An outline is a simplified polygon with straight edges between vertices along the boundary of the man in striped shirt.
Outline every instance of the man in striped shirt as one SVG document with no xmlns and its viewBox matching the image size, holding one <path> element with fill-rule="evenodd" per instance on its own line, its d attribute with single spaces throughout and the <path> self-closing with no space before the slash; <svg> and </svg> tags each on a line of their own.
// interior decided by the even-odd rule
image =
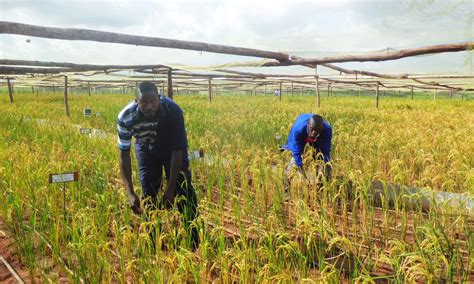
<svg viewBox="0 0 474 284">
<path fill-rule="evenodd" d="M 132 210 L 137 214 L 143 214 L 139 199 L 133 188 L 130 152 L 132 137 L 135 137 L 135 149 L 142 188 L 142 197 L 146 200 L 147 208 L 157 208 L 157 194 L 161 187 L 163 168 L 167 178 L 167 186 L 162 197 L 165 207 L 171 207 L 176 196 L 184 196 L 183 201 L 177 204 L 179 210 L 182 214 L 186 225 L 190 230 L 193 240 L 196 241 L 198 237 L 196 229 L 190 229 L 190 223 L 197 217 L 197 201 L 194 189 L 191 182 L 191 175 L 187 153 L 187 139 L 184 121 L 183 112 L 177 104 L 168 98 L 159 95 L 156 86 L 149 82 L 142 82 L 137 90 L 136 99 L 130 103 L 119 113 L 117 122 L 118 132 L 118 140 L 120 168 L 125 188 Z"/>
</svg>

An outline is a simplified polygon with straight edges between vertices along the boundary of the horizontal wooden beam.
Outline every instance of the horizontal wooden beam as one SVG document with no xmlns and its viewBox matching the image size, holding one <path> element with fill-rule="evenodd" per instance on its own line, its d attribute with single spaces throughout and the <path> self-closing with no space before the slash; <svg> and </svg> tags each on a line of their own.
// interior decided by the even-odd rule
<svg viewBox="0 0 474 284">
<path fill-rule="evenodd" d="M 461 43 L 445 44 L 439 45 L 422 47 L 418 48 L 409 49 L 405 49 L 393 52 L 383 53 L 364 55 L 347 55 L 330 57 L 318 58 L 309 58 L 293 60 L 297 64 L 316 64 L 348 62 L 386 61 L 422 55 L 443 53 L 450 52 L 458 52 L 463 51 L 470 50 L 474 49 L 474 42 L 465 42 Z"/>
<path fill-rule="evenodd" d="M 474 48 L 474 42 L 464 42 L 460 43 L 446 44 L 401 50 L 393 52 L 364 55 L 346 55 L 329 57 L 315 58 L 304 58 L 293 56 L 290 60 L 282 61 L 269 61 L 262 64 L 259 66 L 266 67 L 286 66 L 297 65 L 319 65 L 329 63 L 356 62 L 374 62 L 395 60 L 403 58 L 422 55 L 443 53 L 450 52 L 457 52 L 473 50 Z M 250 63 L 246 63 L 247 66 Z"/>
<path fill-rule="evenodd" d="M 149 69 L 166 68 L 166 70 L 171 67 L 162 64 L 148 65 L 102 65 L 84 64 L 80 64 L 65 62 L 54 62 L 40 61 L 18 60 L 4 59 L 0 59 L 0 65 L 11 65 L 15 66 L 22 65 L 20 66 L 52 67 L 62 67 L 69 68 L 82 71 L 87 70 L 96 70 L 119 69 Z"/>
<path fill-rule="evenodd" d="M 343 68 L 332 64 L 327 63 L 325 64 L 320 64 L 320 65 L 346 74 L 359 75 L 369 76 L 374 77 L 390 79 L 404 79 L 408 77 L 408 74 L 394 75 L 377 73 L 368 71 L 358 70 L 352 70 Z"/>
<path fill-rule="evenodd" d="M 180 40 L 160 38 L 156 37 L 141 36 L 118 33 L 100 31 L 96 30 L 71 28 L 60 28 L 40 26 L 13 22 L 0 21 L 0 34 L 12 34 L 30 36 L 45 38 L 67 40 L 78 40 L 125 44 L 139 46 L 147 46 L 169 48 L 190 50 L 203 51 L 214 53 L 267 58 L 284 61 L 289 59 L 289 55 L 285 53 L 230 46 Z"/>
</svg>

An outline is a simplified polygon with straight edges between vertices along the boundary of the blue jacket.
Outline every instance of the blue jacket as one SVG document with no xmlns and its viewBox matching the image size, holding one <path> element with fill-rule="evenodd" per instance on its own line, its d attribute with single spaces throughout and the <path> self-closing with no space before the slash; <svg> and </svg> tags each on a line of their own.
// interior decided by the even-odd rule
<svg viewBox="0 0 474 284">
<path fill-rule="evenodd" d="M 284 149 L 292 151 L 297 167 L 303 165 L 301 154 L 302 155 L 304 148 L 307 143 L 308 133 L 307 124 L 313 114 L 300 114 L 297 118 L 289 133 L 287 145 L 282 146 Z M 317 138 L 316 142 L 311 144 L 317 151 L 322 153 L 324 158 L 325 163 L 330 161 L 330 155 L 332 139 L 332 128 L 327 121 L 324 121 L 324 125 L 319 137 Z"/>
</svg>

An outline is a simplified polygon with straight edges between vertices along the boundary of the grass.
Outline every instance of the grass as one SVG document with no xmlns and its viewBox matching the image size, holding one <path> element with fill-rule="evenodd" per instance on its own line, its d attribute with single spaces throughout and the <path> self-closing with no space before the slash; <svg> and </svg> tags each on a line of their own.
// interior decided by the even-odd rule
<svg viewBox="0 0 474 284">
<path fill-rule="evenodd" d="M 210 104 L 206 96 L 178 95 L 175 99 L 184 110 L 190 150 L 203 148 L 209 158 L 192 162 L 192 170 L 200 204 L 198 226 L 202 241 L 199 251 L 195 253 L 188 250 L 183 242 L 185 235 L 176 212 L 158 210 L 148 223 L 130 213 L 119 177 L 116 137 L 97 138 L 81 135 L 74 124 L 99 129 L 115 135 L 117 113 L 132 99 L 132 95 L 70 95 L 71 118 L 66 118 L 61 94 L 15 94 L 15 104 L 10 104 L 7 96 L 1 96 L 2 112 L 0 119 L 0 183 L 1 191 L 0 214 L 16 242 L 18 251 L 31 273 L 53 281 L 66 277 L 72 282 L 142 282 L 208 282 L 214 280 L 252 282 L 337 281 L 342 277 L 358 282 L 385 280 L 395 282 L 468 280 L 474 269 L 474 241 L 472 219 L 461 215 L 441 215 L 437 212 L 413 212 L 402 205 L 392 209 L 385 202 L 381 208 L 373 208 L 367 190 L 368 181 L 375 180 L 443 191 L 474 193 L 474 101 L 444 99 L 383 97 L 379 109 L 373 108 L 373 98 L 368 95 L 359 97 L 340 96 L 322 99 L 322 107 L 316 110 L 314 96 L 284 96 L 281 102 L 273 96 L 218 95 Z M 318 190 L 295 177 L 290 188 L 290 202 L 284 202 L 284 171 L 290 155 L 276 151 L 275 133 L 281 134 L 284 140 L 296 116 L 303 112 L 319 112 L 334 128 L 333 155 L 333 174 L 352 181 L 355 200 L 350 201 L 340 182 L 326 183 Z M 80 182 L 67 184 L 67 215 L 63 215 L 61 186 L 48 184 L 48 173 L 80 171 Z M 151 251 L 146 227 L 155 224 L 159 229 L 156 240 L 157 253 Z M 102 116 L 83 117 L 81 110 L 88 106 Z M 137 171 L 134 163 L 134 187 L 139 190 Z M 307 152 L 304 159 L 315 169 Z M 46 119 L 42 124 L 35 119 Z"/>
</svg>

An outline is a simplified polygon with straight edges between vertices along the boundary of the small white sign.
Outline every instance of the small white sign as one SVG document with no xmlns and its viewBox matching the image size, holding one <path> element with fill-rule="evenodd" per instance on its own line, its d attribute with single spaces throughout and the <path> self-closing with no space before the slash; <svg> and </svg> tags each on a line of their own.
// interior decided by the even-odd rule
<svg viewBox="0 0 474 284">
<path fill-rule="evenodd" d="M 199 158 L 203 158 L 204 156 L 203 150 L 197 150 L 190 152 L 188 155 L 188 159 L 191 160 L 197 159 Z"/>
<path fill-rule="evenodd" d="M 91 116 L 92 114 L 92 109 L 90 108 L 84 108 L 83 111 L 84 116 Z"/>
<path fill-rule="evenodd" d="M 275 137 L 276 141 L 280 141 L 282 138 L 282 136 L 278 134 L 276 134 Z"/>
<path fill-rule="evenodd" d="M 89 128 L 80 128 L 80 133 L 83 134 L 91 134 L 92 130 Z"/>
<path fill-rule="evenodd" d="M 70 182 L 77 181 L 79 176 L 78 172 L 69 172 L 71 173 L 52 174 L 49 175 L 49 182 L 52 183 L 57 183 Z"/>
</svg>

